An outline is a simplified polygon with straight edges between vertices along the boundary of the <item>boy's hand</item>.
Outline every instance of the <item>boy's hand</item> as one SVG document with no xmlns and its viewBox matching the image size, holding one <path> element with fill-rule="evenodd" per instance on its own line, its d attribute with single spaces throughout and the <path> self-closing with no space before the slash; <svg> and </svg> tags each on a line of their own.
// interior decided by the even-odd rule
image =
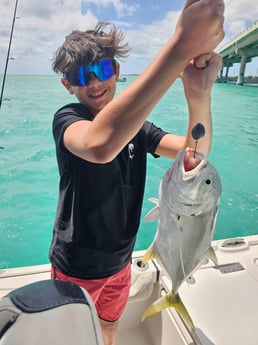
<svg viewBox="0 0 258 345">
<path fill-rule="evenodd" d="M 202 54 L 212 52 L 222 40 L 224 37 L 223 23 L 224 23 L 224 0 L 187 0 L 177 22 L 175 33 L 175 37 L 177 44 L 178 53 L 183 59 L 187 58 L 189 61 Z"/>
<path fill-rule="evenodd" d="M 206 94 L 210 95 L 210 92 L 217 77 L 221 66 L 222 61 L 222 57 L 217 53 L 213 52 L 213 53 L 202 54 L 202 55 L 196 58 L 190 62 L 181 75 L 182 80 L 184 85 L 185 93 L 187 98 L 194 96 L 200 97 L 202 94 Z"/>
</svg>

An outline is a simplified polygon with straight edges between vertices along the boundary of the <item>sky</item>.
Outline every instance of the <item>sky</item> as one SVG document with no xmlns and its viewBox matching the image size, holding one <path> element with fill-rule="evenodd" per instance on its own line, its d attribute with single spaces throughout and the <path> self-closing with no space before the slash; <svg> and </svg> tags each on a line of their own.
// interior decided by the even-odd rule
<svg viewBox="0 0 258 345">
<path fill-rule="evenodd" d="M 53 74 L 51 67 L 52 60 L 55 52 L 69 33 L 75 29 L 83 30 L 92 29 L 100 21 L 108 21 L 113 23 L 126 34 L 126 39 L 131 47 L 130 57 L 121 62 L 121 74 L 140 73 L 156 54 L 174 30 L 177 18 L 184 3 L 182 0 L 134 0 L 18 0 L 18 3 L 7 72 L 11 74 L 24 74 L 49 75 Z M 258 19 L 258 11 L 257 0 L 248 0 L 248 6 L 246 0 L 225 0 L 225 37 L 219 47 L 223 46 L 230 40 Z M 0 0 L 0 75 L 4 72 L 16 0 Z M 254 58 L 252 62 L 247 64 L 245 75 L 258 75 L 258 58 Z M 237 75 L 239 67 L 236 63 L 230 70 L 230 75 Z"/>
</svg>

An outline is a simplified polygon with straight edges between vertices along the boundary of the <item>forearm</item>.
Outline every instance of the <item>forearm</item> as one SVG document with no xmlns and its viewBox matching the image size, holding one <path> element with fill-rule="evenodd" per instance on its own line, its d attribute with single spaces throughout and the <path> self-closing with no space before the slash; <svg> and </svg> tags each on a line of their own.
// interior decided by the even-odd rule
<svg viewBox="0 0 258 345">
<path fill-rule="evenodd" d="M 185 143 L 185 147 L 189 147 L 194 149 L 196 145 L 196 141 L 192 135 L 192 130 L 194 126 L 198 123 L 200 123 L 204 126 L 205 130 L 205 135 L 199 139 L 197 145 L 196 150 L 208 156 L 211 147 L 212 135 L 212 128 L 211 105 L 211 99 L 210 94 L 207 94 L 195 99 L 188 102 L 189 120 L 188 128 Z"/>
<path fill-rule="evenodd" d="M 207 155 L 210 151 L 212 135 L 211 101 L 211 94 L 221 63 L 221 56 L 215 53 L 210 53 L 201 55 L 189 64 L 182 75 L 182 79 L 184 84 L 184 89 L 188 105 L 189 117 L 189 123 L 186 138 L 186 146 L 194 148 L 196 144 L 195 140 L 192 136 L 192 129 L 197 123 L 201 123 L 204 127 L 205 131 L 205 135 L 198 140 L 197 150 Z"/>
</svg>

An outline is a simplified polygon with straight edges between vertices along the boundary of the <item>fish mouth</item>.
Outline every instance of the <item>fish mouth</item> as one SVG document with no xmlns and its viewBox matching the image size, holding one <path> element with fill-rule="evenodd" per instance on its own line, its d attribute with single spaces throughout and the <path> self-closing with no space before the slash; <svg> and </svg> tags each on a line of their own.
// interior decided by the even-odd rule
<svg viewBox="0 0 258 345">
<path fill-rule="evenodd" d="M 185 151 L 183 163 L 184 168 L 185 172 L 188 172 L 193 170 L 203 161 L 205 156 L 201 153 L 189 148 L 188 147 Z"/>
</svg>

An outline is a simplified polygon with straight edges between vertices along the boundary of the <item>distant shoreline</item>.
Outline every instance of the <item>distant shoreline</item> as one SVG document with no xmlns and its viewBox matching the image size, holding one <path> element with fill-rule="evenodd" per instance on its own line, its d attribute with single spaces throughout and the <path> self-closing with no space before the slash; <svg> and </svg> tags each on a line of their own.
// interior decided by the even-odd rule
<svg viewBox="0 0 258 345">
<path fill-rule="evenodd" d="M 60 78 L 61 75 L 56 74 L 52 73 L 54 74 L 8 74 L 9 77 L 53 77 Z M 227 79 L 224 75 L 223 78 L 217 78 L 216 82 L 219 83 L 223 83 L 236 84 L 238 79 L 238 76 L 228 76 Z M 258 86 L 258 76 L 246 76 L 244 79 L 244 85 Z M 123 78 L 132 77 L 137 77 L 141 74 L 131 73 L 129 74 L 122 74 L 120 78 L 123 79 Z M 0 74 L 0 79 L 2 79 L 3 75 L 4 74 Z"/>
<path fill-rule="evenodd" d="M 237 76 L 230 76 L 226 77 L 224 76 L 223 78 L 219 78 L 218 77 L 217 82 L 224 83 L 233 83 L 235 84 L 237 82 L 238 78 Z M 244 85 L 249 84 L 258 84 L 258 76 L 245 76 L 244 79 Z"/>
<path fill-rule="evenodd" d="M 63 75 L 59 74 L 53 74 L 55 73 L 51 74 L 14 74 L 8 73 L 8 76 L 30 76 L 35 77 L 33 76 L 38 77 L 49 77 L 54 76 L 59 77 Z M 130 76 L 136 77 L 140 75 L 141 74 L 138 74 L 134 73 L 136 74 L 130 73 L 132 74 L 122 74 L 121 77 L 132 77 Z M 3 74 L 0 74 L 0 77 L 3 77 Z"/>
</svg>

